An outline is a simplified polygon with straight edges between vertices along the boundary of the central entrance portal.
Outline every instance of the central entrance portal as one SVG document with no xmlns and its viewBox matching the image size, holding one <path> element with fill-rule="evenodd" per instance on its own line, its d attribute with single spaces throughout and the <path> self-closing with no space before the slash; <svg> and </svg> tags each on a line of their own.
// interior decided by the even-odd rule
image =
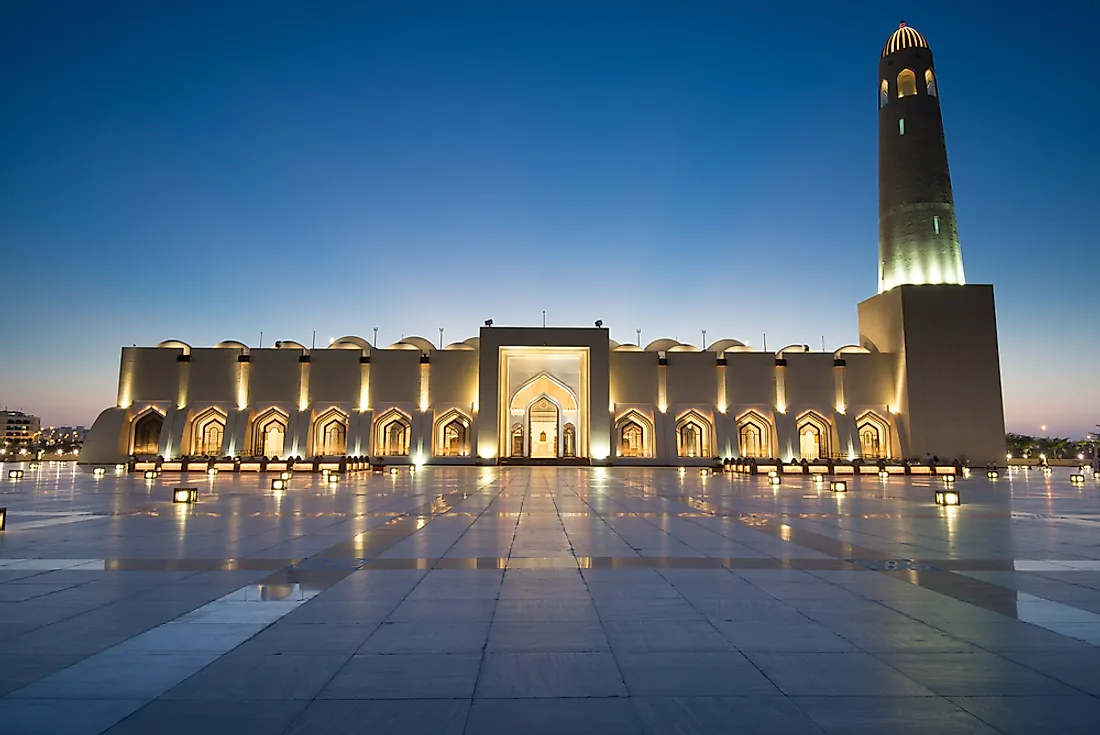
<svg viewBox="0 0 1100 735">
<path fill-rule="evenodd" d="M 557 406 L 546 397 L 542 397 L 530 406 L 529 416 L 530 456 L 534 458 L 555 458 L 559 456 L 558 449 L 558 438 L 559 412 Z"/>
<path fill-rule="evenodd" d="M 611 344 L 605 328 L 561 328 L 493 327 L 488 325 L 480 331 L 478 365 L 478 399 L 472 409 L 481 416 L 476 430 L 478 457 L 484 461 L 507 464 L 584 466 L 604 461 L 609 457 L 610 419 L 609 352 Z M 599 366 L 594 379 L 591 366 Z"/>
<path fill-rule="evenodd" d="M 531 377 L 513 393 L 508 403 L 508 411 L 512 424 L 509 456 L 515 458 L 548 459 L 575 458 L 577 451 L 576 423 L 580 415 L 580 405 L 575 393 L 564 381 L 544 372 Z"/>
</svg>

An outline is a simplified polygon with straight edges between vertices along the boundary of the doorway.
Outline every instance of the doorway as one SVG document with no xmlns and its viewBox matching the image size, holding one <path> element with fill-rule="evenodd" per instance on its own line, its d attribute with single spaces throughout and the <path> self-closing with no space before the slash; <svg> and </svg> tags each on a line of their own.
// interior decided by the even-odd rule
<svg viewBox="0 0 1100 735">
<path fill-rule="evenodd" d="M 558 454 L 558 437 L 559 415 L 558 406 L 544 396 L 534 402 L 529 409 L 530 458 L 556 458 Z"/>
</svg>

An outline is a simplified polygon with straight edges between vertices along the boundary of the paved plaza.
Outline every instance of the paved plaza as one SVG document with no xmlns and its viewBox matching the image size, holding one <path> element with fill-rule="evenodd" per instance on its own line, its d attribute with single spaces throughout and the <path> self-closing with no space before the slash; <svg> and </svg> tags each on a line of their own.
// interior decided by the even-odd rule
<svg viewBox="0 0 1100 735">
<path fill-rule="evenodd" d="M 1100 733 L 1100 482 L 1072 485 L 1066 469 L 960 479 L 961 507 L 933 505 L 934 477 L 852 479 L 846 495 L 797 475 L 771 487 L 767 478 L 658 469 L 504 467 L 403 469 L 398 475 L 358 473 L 331 484 L 314 475 L 294 475 L 286 491 L 273 491 L 267 474 L 165 475 L 152 480 L 111 470 L 101 479 L 69 464 L 47 464 L 17 480 L 8 479 L 9 462 L 0 478 L 0 505 L 8 508 L 7 530 L 0 535 L 0 733 L 26 733 L 586 733 Z M 197 504 L 172 504 L 173 487 L 197 486 Z"/>
</svg>

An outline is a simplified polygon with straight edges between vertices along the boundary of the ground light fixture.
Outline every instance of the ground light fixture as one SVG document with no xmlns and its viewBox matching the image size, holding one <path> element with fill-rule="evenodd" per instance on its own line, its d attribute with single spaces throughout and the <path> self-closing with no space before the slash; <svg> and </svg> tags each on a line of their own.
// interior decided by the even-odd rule
<svg viewBox="0 0 1100 735">
<path fill-rule="evenodd" d="M 218 469 L 214 467 L 210 467 L 207 471 L 207 475 L 213 478 L 215 476 L 218 474 Z"/>
<path fill-rule="evenodd" d="M 146 470 L 144 474 L 144 479 L 149 480 L 156 479 L 160 473 L 156 470 Z"/>
<path fill-rule="evenodd" d="M 329 473 L 326 477 L 327 483 L 334 484 L 339 483 L 340 479 L 340 475 L 336 473 Z"/>
<path fill-rule="evenodd" d="M 289 471 L 282 471 L 280 474 L 279 479 L 284 480 L 290 480 L 293 474 Z"/>
<path fill-rule="evenodd" d="M 24 470 L 10 470 L 8 473 L 8 479 L 21 479 L 24 475 Z"/>
<path fill-rule="evenodd" d="M 943 482 L 950 485 L 954 483 L 956 479 L 954 475 L 945 475 L 941 478 Z"/>
<path fill-rule="evenodd" d="M 322 477 L 326 477 L 330 474 L 330 470 L 326 468 L 321 470 Z"/>
<path fill-rule="evenodd" d="M 961 497 L 959 492 L 952 488 L 946 488 L 935 491 L 935 502 L 937 505 L 950 506 L 956 506 L 961 504 Z"/>
<path fill-rule="evenodd" d="M 414 465 L 410 465 L 409 470 L 410 473 L 414 473 L 417 471 L 417 467 L 414 463 Z"/>
<path fill-rule="evenodd" d="M 683 474 L 686 472 L 686 468 L 682 466 L 680 466 L 677 470 L 679 474 Z"/>
<path fill-rule="evenodd" d="M 115 465 L 115 470 L 118 471 L 123 471 L 126 469 L 126 465 L 121 463 Z"/>
<path fill-rule="evenodd" d="M 400 472 L 399 471 L 397 467 L 391 467 L 390 470 L 390 474 L 392 475 L 396 475 Z"/>
<path fill-rule="evenodd" d="M 782 481 L 780 477 L 776 474 L 769 474 L 769 484 L 774 485 L 780 485 Z"/>
<path fill-rule="evenodd" d="M 288 481 L 280 478 L 276 479 L 271 479 L 271 490 L 285 490 L 288 485 Z"/>
<path fill-rule="evenodd" d="M 97 467 L 93 469 L 93 475 L 98 478 L 99 477 L 103 477 L 105 473 L 105 469 L 102 467 Z"/>
<path fill-rule="evenodd" d="M 769 471 L 768 476 L 770 478 L 779 476 L 779 472 L 772 470 L 774 471 Z"/>
<path fill-rule="evenodd" d="M 990 479 L 998 479 L 999 475 L 998 471 L 994 469 L 989 469 L 986 476 Z"/>
<path fill-rule="evenodd" d="M 1070 482 L 1074 484 L 1081 484 L 1084 482 L 1085 478 L 1083 474 L 1071 474 L 1070 478 Z"/>
<path fill-rule="evenodd" d="M 816 473 L 811 476 L 813 482 L 818 483 L 823 483 L 825 480 L 825 476 L 820 473 Z"/>
<path fill-rule="evenodd" d="M 835 493 L 846 493 L 848 490 L 847 486 L 847 482 L 842 480 L 839 480 L 830 482 L 830 489 Z"/>
<path fill-rule="evenodd" d="M 33 471 L 39 469 L 39 464 L 37 463 L 30 463 L 28 467 L 30 467 L 28 468 Z"/>
<path fill-rule="evenodd" d="M 4 531 L 6 528 L 7 507 L 0 507 L 0 531 Z"/>
<path fill-rule="evenodd" d="M 197 502 L 198 498 L 198 489 L 194 487 L 180 487 L 173 490 L 173 502 L 176 503 L 191 504 Z"/>
<path fill-rule="evenodd" d="M 889 473 L 884 469 L 883 469 L 878 472 L 878 476 L 882 479 L 888 479 L 889 475 Z"/>
<path fill-rule="evenodd" d="M 707 468 L 701 468 L 699 472 L 700 475 L 705 477 L 710 475 L 710 470 Z"/>
</svg>

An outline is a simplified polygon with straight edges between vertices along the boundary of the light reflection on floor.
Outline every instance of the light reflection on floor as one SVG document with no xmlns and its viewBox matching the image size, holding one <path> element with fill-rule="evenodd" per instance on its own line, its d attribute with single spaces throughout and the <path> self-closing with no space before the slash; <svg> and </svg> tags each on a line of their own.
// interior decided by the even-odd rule
<svg viewBox="0 0 1100 735">
<path fill-rule="evenodd" d="M 849 493 L 833 494 L 826 484 L 787 474 L 776 487 L 761 477 L 677 473 L 675 469 L 425 468 L 416 474 L 344 476 L 336 485 L 301 473 L 278 493 L 261 474 L 144 477 L 109 472 L 101 479 L 67 464 L 47 464 L 17 480 L 8 479 L 0 467 L 0 505 L 9 508 L 8 530 L 0 534 L 0 716 L 3 732 L 296 732 L 335 731 L 516 732 L 538 723 L 555 732 L 726 732 L 731 722 L 769 732 L 1059 731 L 1100 724 L 1100 487 L 1094 479 L 1071 486 L 1067 469 L 958 480 L 963 505 L 946 509 L 931 502 L 940 481 L 929 477 L 849 478 Z M 198 486 L 197 505 L 172 504 L 171 489 Z"/>
</svg>

